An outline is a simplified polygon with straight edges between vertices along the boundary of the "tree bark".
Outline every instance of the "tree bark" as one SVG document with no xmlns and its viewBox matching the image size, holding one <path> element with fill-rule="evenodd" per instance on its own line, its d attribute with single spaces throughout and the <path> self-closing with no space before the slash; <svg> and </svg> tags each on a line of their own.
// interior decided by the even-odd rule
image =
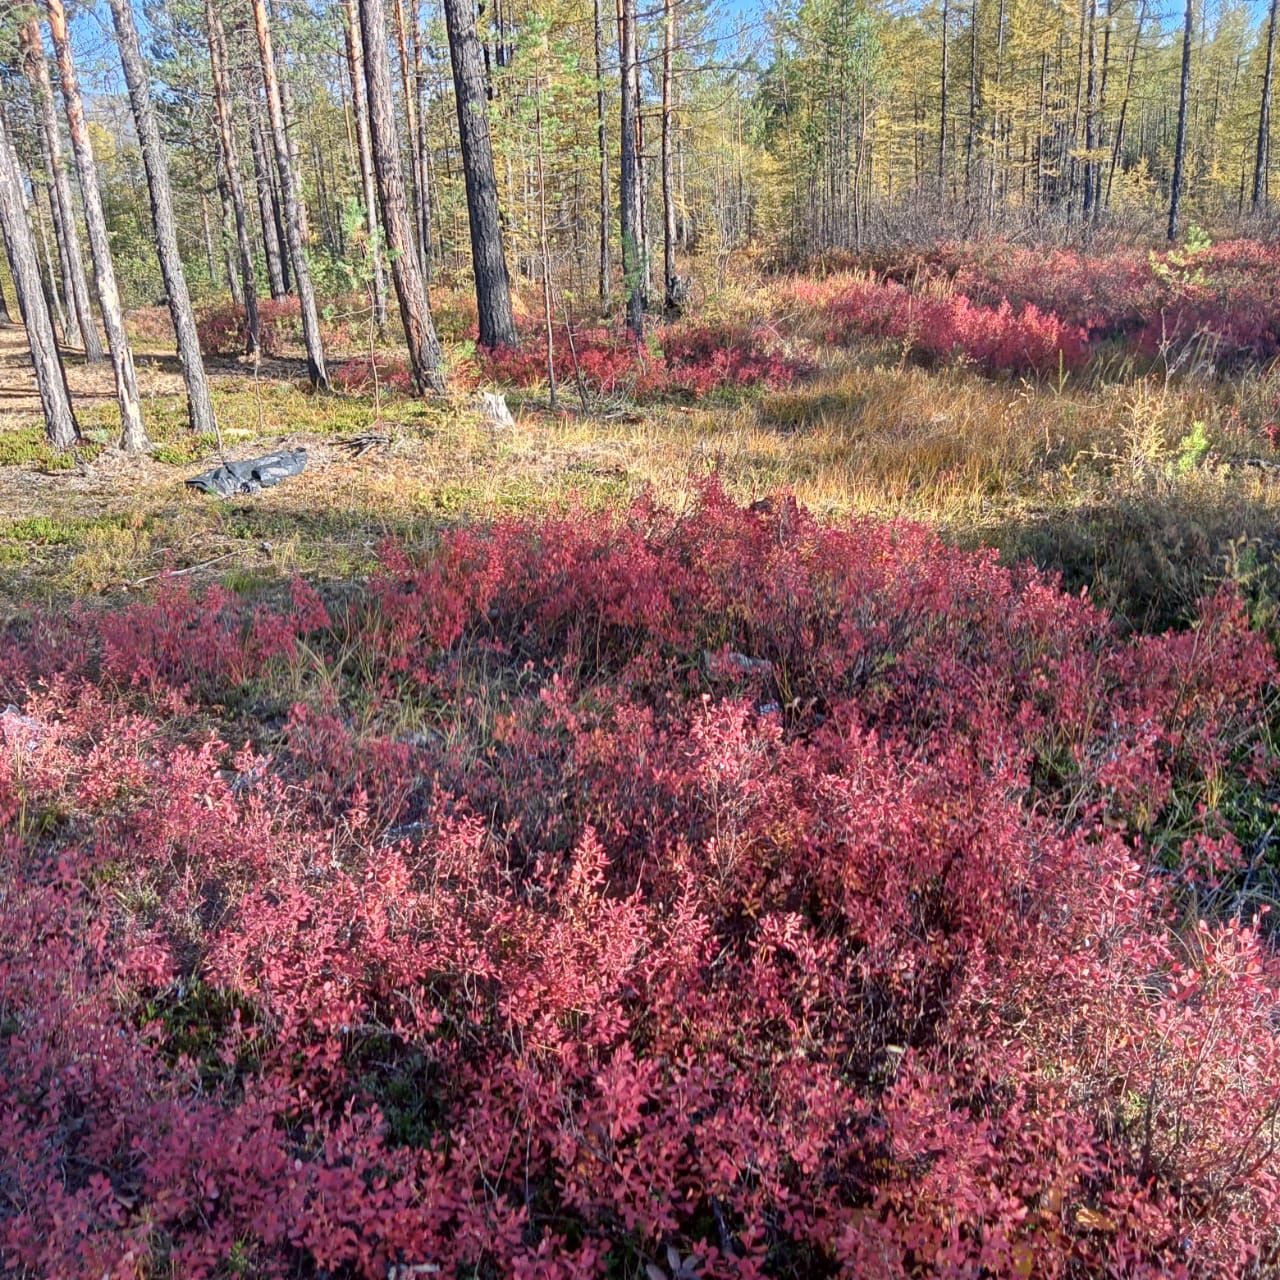
<svg viewBox="0 0 1280 1280">
<path fill-rule="evenodd" d="M 480 344 L 486 348 L 515 347 L 519 342 L 512 307 L 509 275 L 505 256 L 490 135 L 483 60 L 471 0 L 444 0 L 466 189 L 476 297 L 478 307 Z"/>
<path fill-rule="evenodd" d="M 940 190 L 945 182 L 946 158 L 948 131 L 949 29 L 949 0 L 943 0 L 941 17 L 942 27 L 940 85 L 939 139 L 937 169 Z"/>
<path fill-rule="evenodd" d="M 1097 0 L 1088 0 L 1087 17 L 1087 48 L 1086 53 L 1087 71 L 1084 108 L 1085 154 L 1083 166 L 1084 188 L 1082 198 L 1082 214 L 1086 222 L 1092 218 L 1094 194 L 1094 163 L 1097 62 L 1096 24 L 1097 14 Z"/>
<path fill-rule="evenodd" d="M 636 83 L 637 55 L 636 0 L 620 0 L 620 67 L 621 89 L 620 150 L 620 214 L 624 279 L 627 292 L 626 324 L 636 342 L 643 341 L 647 306 L 645 269 L 642 241 L 639 156 L 637 150 L 637 108 Z"/>
<path fill-rule="evenodd" d="M 1105 196 L 1106 204 L 1110 205 L 1112 186 L 1115 172 L 1119 162 L 1124 138 L 1127 115 L 1132 92 L 1137 54 L 1147 9 L 1147 0 L 1141 0 L 1133 41 L 1129 53 L 1125 87 L 1110 156 Z"/>
<path fill-rule="evenodd" d="M 133 359 L 124 326 L 105 218 L 102 207 L 96 168 L 67 27 L 63 0 L 46 0 L 50 27 L 68 121 L 69 134 L 78 172 L 101 312 L 108 340 L 122 422 L 121 447 L 134 453 L 150 447 L 143 421 Z"/>
<path fill-rule="evenodd" d="M 968 125 L 965 150 L 965 189 L 967 199 L 971 193 L 973 182 L 973 161 L 978 129 L 978 102 L 979 96 L 978 73 L 978 39 L 979 17 L 977 0 L 972 0 L 970 20 L 970 64 Z"/>
<path fill-rule="evenodd" d="M 1268 197 L 1270 113 L 1277 18 L 1277 0 L 1272 0 L 1269 9 L 1263 82 L 1262 86 L 1251 201 L 1252 211 L 1258 212 Z"/>
<path fill-rule="evenodd" d="M 1171 185 L 1167 237 L 1169 241 L 1176 241 L 1183 182 L 1193 29 L 1193 0 L 1186 0 L 1180 84 L 1179 108 L 1175 143 L 1173 175 Z"/>
<path fill-rule="evenodd" d="M 213 162 L 214 170 L 214 183 L 218 198 L 220 236 L 219 243 L 222 254 L 223 273 L 232 302 L 237 307 L 243 307 L 245 303 L 241 278 L 239 272 L 233 217 L 228 185 L 226 158 L 219 139 L 215 133 Z"/>
<path fill-rule="evenodd" d="M 612 292 L 610 246 L 611 235 L 610 186 L 606 121 L 606 94 L 603 73 L 603 24 L 600 0 L 594 0 L 594 39 L 597 125 L 597 139 L 599 158 L 599 234 L 598 293 L 602 313 L 608 315 L 612 309 Z"/>
<path fill-rule="evenodd" d="M 216 434 L 217 427 L 177 239 L 177 232 L 167 162 L 153 112 L 149 84 L 129 0 L 110 0 L 114 27 L 146 173 L 150 204 L 167 304 L 175 332 L 177 349 L 188 398 L 188 418 L 191 429 L 199 434 Z"/>
<path fill-rule="evenodd" d="M 313 287 L 305 254 L 301 213 L 302 206 L 289 149 L 282 98 L 278 80 L 265 0 L 251 0 L 268 109 L 269 128 L 281 187 L 285 236 L 300 305 L 309 376 L 313 389 L 330 390 Z"/>
<path fill-rule="evenodd" d="M 4 119 L 0 112 L 0 225 L 20 312 L 26 331 L 49 441 L 57 448 L 69 448 L 80 439 L 63 368 L 41 282 L 35 242 L 23 198 L 22 183 Z"/>
<path fill-rule="evenodd" d="M 372 267 L 372 278 L 375 322 L 380 332 L 385 328 L 387 320 L 387 293 L 380 234 L 364 74 L 364 52 L 355 0 L 344 0 L 344 27 L 347 65 L 352 94 L 353 112 L 361 178 L 361 186 Z"/>
<path fill-rule="evenodd" d="M 19 37 L 23 53 L 24 70 L 36 99 L 43 149 L 49 171 L 51 206 L 55 220 L 54 230 L 63 269 L 68 326 L 64 331 L 69 341 L 84 347 L 86 364 L 103 361 L 104 353 L 93 317 L 88 284 L 72 201 L 70 184 L 61 156 L 61 146 L 53 95 L 38 22 L 33 16 L 21 28 Z"/>
<path fill-rule="evenodd" d="M 358 11 L 365 56 L 365 73 L 370 123 L 370 141 L 384 225 L 392 258 L 392 271 L 415 384 L 420 393 L 445 390 L 442 353 L 433 324 L 415 250 L 414 237 L 406 205 L 392 102 L 390 71 L 386 45 L 387 33 L 384 0 L 358 0 Z"/>
<path fill-rule="evenodd" d="M 413 22 L 409 24 L 409 37 L 414 76 L 413 80 L 416 109 L 415 136 L 413 144 L 416 148 L 418 173 L 424 189 L 418 212 L 422 259 L 420 264 L 425 285 L 429 287 L 434 272 L 433 230 L 436 220 L 434 180 L 428 126 L 427 78 L 422 56 L 422 41 L 416 14 Z"/>
<path fill-rule="evenodd" d="M 281 235 L 283 229 L 272 181 L 271 162 L 263 135 L 260 101 L 256 84 L 250 87 L 247 94 L 249 106 L 249 135 L 254 170 L 256 190 L 270 293 L 273 301 L 281 300 L 288 295 L 288 281 Z"/>
<path fill-rule="evenodd" d="M 65 314 L 54 294 L 54 309 L 67 345 L 83 345 L 81 326 L 76 310 L 75 294 L 69 255 L 63 252 L 64 237 L 63 222 L 54 183 L 50 180 L 44 184 L 54 242 L 58 247 L 56 272 L 42 222 L 38 228 L 44 242 L 50 283 L 60 278 L 63 298 L 67 299 Z M 48 147 L 42 135 L 41 142 L 41 157 L 45 173 L 50 171 Z M 104 357 L 99 343 L 97 360 L 88 363 L 99 363 Z M 85 281 L 85 307 L 89 308 L 87 280 Z M 94 327 L 94 338 L 98 337 Z"/>
<path fill-rule="evenodd" d="M 673 157 L 673 63 L 675 40 L 675 0 L 664 0 L 664 22 L 661 124 L 661 172 L 664 224 L 664 306 L 668 314 L 677 315 L 682 309 L 681 284 L 676 269 L 676 214 Z"/>
<path fill-rule="evenodd" d="M 260 351 L 260 319 L 258 306 L 256 273 L 249 233 L 245 200 L 229 94 L 227 67 L 227 48 L 222 24 L 213 0 L 205 0 L 206 37 L 209 49 L 214 107 L 234 219 L 238 262 L 245 309 L 245 354 L 256 360 Z M 126 4 L 129 0 L 111 0 L 113 5 Z"/>
<path fill-rule="evenodd" d="M 416 99 L 411 87 L 409 54 L 406 25 L 402 0 L 393 0 L 393 16 L 406 123 L 408 133 L 409 175 L 408 206 L 412 213 L 412 224 L 414 231 L 414 244 L 420 270 L 425 275 L 430 257 L 429 217 L 423 176 L 420 171 L 420 158 L 416 143 L 418 128 Z"/>
</svg>

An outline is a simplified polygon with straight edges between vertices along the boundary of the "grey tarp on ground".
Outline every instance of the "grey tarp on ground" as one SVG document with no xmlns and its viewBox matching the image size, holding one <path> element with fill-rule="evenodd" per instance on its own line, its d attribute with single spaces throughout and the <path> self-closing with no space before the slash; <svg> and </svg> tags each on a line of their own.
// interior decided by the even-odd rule
<svg viewBox="0 0 1280 1280">
<path fill-rule="evenodd" d="M 227 462 L 216 468 L 186 480 L 187 485 L 213 495 L 226 497 L 238 494 L 249 494 L 274 485 L 305 470 L 307 462 L 306 449 L 299 447 L 248 460 Z"/>
</svg>

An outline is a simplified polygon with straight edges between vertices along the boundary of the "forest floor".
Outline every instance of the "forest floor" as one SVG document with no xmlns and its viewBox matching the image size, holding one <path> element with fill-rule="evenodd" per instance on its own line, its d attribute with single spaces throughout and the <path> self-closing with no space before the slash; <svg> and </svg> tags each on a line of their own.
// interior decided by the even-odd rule
<svg viewBox="0 0 1280 1280">
<path fill-rule="evenodd" d="M 492 429 L 469 392 L 429 401 L 384 396 L 379 417 L 368 394 L 308 394 L 299 359 L 266 361 L 256 372 L 232 358 L 209 361 L 222 444 L 190 435 L 174 359 L 142 349 L 135 355 L 154 452 L 129 458 L 113 446 L 117 419 L 108 364 L 90 368 L 73 355 L 67 372 L 87 444 L 70 455 L 54 455 L 44 441 L 20 327 L 0 333 L 0 616 L 42 601 L 126 596 L 171 570 L 245 589 L 294 573 L 339 578 L 368 572 L 386 538 L 415 544 L 446 523 L 581 504 L 588 508 L 620 505 L 646 491 L 677 507 L 712 472 L 740 499 L 788 489 L 823 518 L 860 514 L 921 520 L 964 546 L 987 546 L 1058 571 L 1139 627 L 1185 621 L 1198 598 L 1226 576 L 1241 582 L 1268 617 L 1274 606 L 1280 482 L 1273 468 L 1256 465 L 1259 441 L 1249 423 L 1275 393 L 1273 375 L 1253 374 L 1229 380 L 1028 381 L 991 379 L 972 369 L 906 363 L 889 343 L 825 352 L 817 373 L 792 389 L 581 412 L 572 396 L 553 414 L 543 393 L 509 392 L 515 427 Z M 217 500 L 188 488 L 184 481 L 217 461 L 301 445 L 310 453 L 306 474 L 256 495 Z M 350 443 L 372 433 L 388 441 L 357 455 Z"/>
</svg>

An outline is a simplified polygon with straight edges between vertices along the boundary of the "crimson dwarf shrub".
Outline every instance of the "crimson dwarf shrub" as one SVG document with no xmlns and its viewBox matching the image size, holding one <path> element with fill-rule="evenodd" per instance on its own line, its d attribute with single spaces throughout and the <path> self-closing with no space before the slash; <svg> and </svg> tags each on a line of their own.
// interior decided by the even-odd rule
<svg viewBox="0 0 1280 1280">
<path fill-rule="evenodd" d="M 1227 799 L 1272 777 L 1259 710 L 1276 674 L 1270 650 L 1229 595 L 1209 600 L 1194 631 L 1124 639 L 1088 601 L 907 524 L 822 525 L 783 499 L 744 510 L 711 486 L 684 516 L 652 507 L 456 529 L 426 552 L 392 548 L 364 597 L 339 609 L 301 582 L 280 602 L 172 590 L 115 614 L 76 612 L 35 620 L 0 651 L 0 1057 L 0 1257 L 17 1276 L 389 1276 L 391 1267 L 433 1265 L 441 1274 L 584 1277 L 669 1265 L 669 1249 L 705 1276 L 1264 1275 L 1280 1261 L 1280 1176 L 1274 1151 L 1280 1094 L 1280 971 L 1255 921 L 1195 909 L 1242 868 Z"/>
</svg>

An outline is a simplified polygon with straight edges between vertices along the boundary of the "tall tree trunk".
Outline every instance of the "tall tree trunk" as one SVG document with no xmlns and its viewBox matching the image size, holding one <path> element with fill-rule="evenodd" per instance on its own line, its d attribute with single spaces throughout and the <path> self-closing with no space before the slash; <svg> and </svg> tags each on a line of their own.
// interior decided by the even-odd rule
<svg viewBox="0 0 1280 1280">
<path fill-rule="evenodd" d="M 216 289 L 218 277 L 208 206 L 208 196 L 202 189 L 200 195 L 200 202 L 202 233 L 202 240 L 205 257 L 206 272 L 209 280 L 210 287 Z"/>
<path fill-rule="evenodd" d="M 1095 222 L 1100 219 L 1102 208 L 1102 156 L 1106 144 L 1107 94 L 1110 75 L 1112 32 L 1114 21 L 1114 0 L 1106 0 L 1106 9 L 1101 60 L 1100 81 L 1095 114 L 1095 136 L 1094 145 L 1099 154 L 1091 163 L 1093 212 Z"/>
<path fill-rule="evenodd" d="M 57 448 L 69 448 L 80 439 L 63 368 L 41 282 L 35 241 L 24 203 L 22 183 L 2 112 L 0 112 L 0 227 L 21 316 L 24 323 L 49 440 Z"/>
<path fill-rule="evenodd" d="M 620 0 L 620 68 L 621 90 L 620 147 L 620 214 L 624 280 L 627 291 L 627 328 L 637 342 L 643 341 L 647 304 L 646 287 L 647 283 L 642 241 L 639 156 L 637 150 L 637 109 L 636 80 L 637 58 L 636 0 Z"/>
<path fill-rule="evenodd" d="M 1251 201 L 1252 211 L 1258 212 L 1268 196 L 1269 157 L 1270 141 L 1269 135 L 1270 113 L 1277 18 L 1277 0 L 1271 0 L 1267 30 L 1264 72 L 1261 94 Z"/>
<path fill-rule="evenodd" d="M 7 300 L 2 285 L 0 285 L 0 327 L 10 327 L 13 323 Z M 37 264 L 37 274 L 39 274 L 38 269 L 38 261 Z M 42 285 L 42 297 L 43 295 L 43 283 Z M 34 248 L 34 238 L 32 242 Z"/>
<path fill-rule="evenodd" d="M 1036 219 L 1038 222 L 1044 195 L 1044 96 L 1046 92 L 1048 77 L 1048 54 L 1041 54 L 1041 96 L 1039 96 L 1039 112 L 1036 137 Z"/>
<path fill-rule="evenodd" d="M 257 86 L 251 86 L 246 94 L 249 105 L 249 136 L 254 170 L 255 184 L 270 293 L 273 301 L 283 300 L 288 294 L 288 280 L 281 236 L 282 226 L 272 181 L 271 162 L 263 134 L 260 101 Z"/>
<path fill-rule="evenodd" d="M 260 351 L 260 320 L 257 295 L 257 279 L 249 232 L 247 212 L 229 93 L 227 46 L 221 20 L 213 0 L 205 0 L 206 35 L 209 50 L 214 107 L 234 220 L 238 263 L 245 309 L 245 354 L 256 360 Z M 112 0 L 113 5 L 127 3 L 127 0 Z"/>
<path fill-rule="evenodd" d="M 1082 211 L 1085 221 L 1091 220 L 1093 212 L 1094 186 L 1094 166 L 1093 153 L 1095 141 L 1096 73 L 1097 61 L 1096 30 L 1097 0 L 1088 0 L 1087 23 L 1087 68 L 1084 117 L 1085 137 L 1085 155 L 1083 168 L 1084 186 L 1082 201 Z"/>
<path fill-rule="evenodd" d="M 347 63 L 352 95 L 354 123 L 358 149 L 362 196 L 369 239 L 369 252 L 371 259 L 374 313 L 375 323 L 380 331 L 385 328 L 387 320 L 387 297 L 371 145 L 369 135 L 369 122 L 364 74 L 364 54 L 355 0 L 344 0 L 344 25 Z"/>
<path fill-rule="evenodd" d="M 418 257 L 420 270 L 425 273 L 430 257 L 429 230 L 429 218 L 426 213 L 427 203 L 416 140 L 418 127 L 415 95 L 411 87 L 411 71 L 403 0 L 393 0 L 393 18 L 408 139 L 410 184 L 407 197 L 412 215 L 415 251 Z"/>
<path fill-rule="evenodd" d="M 71 195 L 69 179 L 61 157 L 61 145 L 52 90 L 38 22 L 33 16 L 20 29 L 24 68 L 36 100 L 44 154 L 48 168 L 56 237 L 63 270 L 69 329 L 65 329 L 68 340 L 84 347 L 86 364 L 103 361 L 104 353 L 93 317 L 88 284 Z"/>
<path fill-rule="evenodd" d="M 50 311 L 64 335 L 67 331 L 67 322 L 58 290 L 57 277 L 47 230 L 38 206 L 38 198 L 28 202 L 24 201 L 29 222 L 34 223 L 44 264 L 45 294 Z M 45 193 L 50 209 L 50 224 L 53 219 L 54 197 L 50 186 L 46 184 Z M 36 189 L 33 184 L 32 195 L 36 196 Z"/>
<path fill-rule="evenodd" d="M 1114 176 L 1122 151 L 1128 109 L 1132 93 L 1137 54 L 1147 8 L 1147 0 L 1141 0 L 1133 41 L 1129 52 L 1125 87 L 1112 146 L 1106 186 L 1106 204 L 1110 205 L 1112 187 Z"/>
<path fill-rule="evenodd" d="M 214 171 L 214 183 L 218 197 L 220 235 L 219 242 L 222 253 L 223 271 L 233 304 L 238 308 L 246 305 L 239 271 L 232 210 L 228 184 L 226 158 L 219 138 L 215 134 L 213 159 Z"/>
<path fill-rule="evenodd" d="M 407 209 L 393 111 L 384 0 L 358 0 L 358 12 L 365 56 L 365 73 L 370 121 L 370 141 L 384 224 L 392 257 L 392 273 L 408 347 L 412 374 L 419 392 L 445 390 L 442 353 L 433 324 L 415 250 L 413 233 Z"/>
<path fill-rule="evenodd" d="M 482 52 L 477 34 L 472 0 L 444 0 L 465 180 L 481 345 L 490 349 L 519 345 L 512 307 L 509 276 L 505 257 L 490 136 Z"/>
<path fill-rule="evenodd" d="M 539 191 L 539 241 L 540 247 L 545 339 L 548 377 L 549 405 L 552 412 L 558 411 L 558 396 L 554 352 L 553 308 L 550 258 L 547 228 L 544 153 L 541 106 L 542 83 L 537 83 L 534 92 L 537 171 Z M 572 333 L 569 337 L 572 343 Z"/>
<path fill-rule="evenodd" d="M 154 116 L 150 90 L 129 0 L 110 0 L 118 47 L 125 76 L 144 165 L 162 275 L 188 399 L 188 419 L 192 430 L 200 434 L 216 434 L 217 428 L 179 248 L 167 162 Z"/>
<path fill-rule="evenodd" d="M 604 56 L 603 49 L 603 25 L 601 0 L 593 0 L 598 160 L 599 159 L 599 270 L 598 293 L 602 312 L 607 316 L 612 308 L 612 290 L 610 250 L 611 204 L 606 119 L 606 94 L 603 73 Z"/>
<path fill-rule="evenodd" d="M 978 130 L 978 102 L 979 96 L 978 73 L 978 33 L 979 23 L 978 0 L 973 0 L 971 7 L 970 26 L 969 106 L 965 153 L 965 185 L 966 199 L 971 195 L 973 177 L 973 162 Z"/>
<path fill-rule="evenodd" d="M 996 159 L 1001 132 L 1001 107 L 1003 83 L 1006 13 L 1006 0 L 999 0 L 997 19 L 997 41 L 994 103 L 992 107 L 989 140 L 987 215 L 989 221 L 994 219 L 996 202 L 997 166 Z"/>
<path fill-rule="evenodd" d="M 661 133 L 661 173 L 664 220 L 664 302 L 668 314 L 678 314 L 682 307 L 682 290 L 676 267 L 676 239 L 677 235 L 673 159 L 673 63 L 675 40 L 675 0 L 664 0 L 664 24 Z"/>
<path fill-rule="evenodd" d="M 150 447 L 143 421 L 131 349 L 126 335 L 110 249 L 108 233 L 97 180 L 96 165 L 89 136 L 62 0 L 46 0 L 51 34 L 57 60 L 70 137 L 78 172 L 101 312 L 108 340 L 122 422 L 121 447 L 134 453 Z"/>
<path fill-rule="evenodd" d="M 54 182 L 48 180 L 44 185 L 49 211 L 49 222 L 57 248 L 57 275 L 54 269 L 53 256 L 48 253 L 47 236 L 44 244 L 50 282 L 60 278 L 63 297 L 66 301 L 66 313 L 62 311 L 55 294 L 54 308 L 67 344 L 83 346 L 82 328 L 76 311 L 75 290 L 69 254 L 63 251 L 65 241 L 63 220 Z M 50 171 L 48 147 L 41 136 L 41 156 L 46 174 Z M 81 260 L 81 278 L 84 284 L 85 308 L 89 308 L 88 284 L 83 275 L 83 260 Z M 104 358 L 99 341 L 97 360 L 89 363 L 98 363 Z M 40 234 L 44 237 L 44 225 L 42 221 L 39 226 Z M 96 327 L 93 327 L 94 338 L 97 339 Z"/>
<path fill-rule="evenodd" d="M 942 35 L 940 81 L 940 103 L 937 170 L 940 191 L 945 181 L 946 158 L 948 131 L 949 30 L 949 0 L 943 0 L 941 20 L 942 24 Z"/>
<path fill-rule="evenodd" d="M 425 284 L 429 286 L 434 271 L 433 230 L 436 220 L 436 212 L 433 205 L 435 195 L 430 144 L 428 133 L 428 107 L 426 71 L 422 56 L 422 41 L 416 12 L 409 26 L 410 51 L 413 65 L 413 81 L 416 113 L 414 145 L 416 149 L 418 172 L 425 191 L 419 205 L 420 234 L 422 259 L 421 266 Z"/>
<path fill-rule="evenodd" d="M 306 199 L 302 176 L 303 172 L 300 155 L 298 119 L 294 106 L 291 83 L 286 65 L 277 64 L 277 82 L 290 169 L 297 196 L 297 217 L 299 233 L 304 250 L 310 246 L 312 235 L 309 220 L 310 213 Z"/>
<path fill-rule="evenodd" d="M 1193 0 L 1186 0 L 1180 82 L 1179 106 L 1174 155 L 1174 167 L 1171 185 L 1167 236 L 1169 241 L 1176 241 L 1184 175 L 1187 115 L 1189 93 L 1193 30 Z"/>
<path fill-rule="evenodd" d="M 284 228 L 293 275 L 299 299 L 310 382 L 314 389 L 329 390 L 329 384 L 313 287 L 305 254 L 301 217 L 301 201 L 289 150 L 282 99 L 278 80 L 265 0 L 251 0 L 267 104 L 271 141 L 274 149 L 282 196 Z"/>
</svg>

